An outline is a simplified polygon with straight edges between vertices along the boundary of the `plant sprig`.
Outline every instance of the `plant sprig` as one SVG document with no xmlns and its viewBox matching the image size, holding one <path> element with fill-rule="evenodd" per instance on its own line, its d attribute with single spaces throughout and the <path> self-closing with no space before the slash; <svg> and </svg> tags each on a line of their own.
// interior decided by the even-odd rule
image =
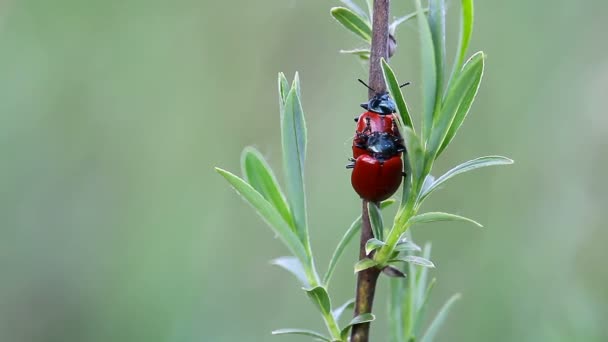
<svg viewBox="0 0 608 342">
<path fill-rule="evenodd" d="M 464 221 L 480 226 L 477 222 L 462 216 L 440 212 L 419 213 L 423 201 L 448 180 L 459 174 L 488 166 L 512 164 L 512 160 L 498 155 L 476 158 L 456 166 L 437 178 L 431 175 L 435 161 L 451 143 L 467 115 L 477 94 L 484 70 L 485 55 L 479 51 L 465 61 L 473 27 L 473 0 L 461 0 L 460 38 L 451 71 L 447 77 L 445 38 L 445 0 L 429 0 L 428 7 L 424 7 L 420 0 L 413 0 L 417 11 L 394 20 L 389 28 L 391 36 L 401 23 L 417 18 L 421 45 L 423 103 L 420 130 L 416 130 L 406 101 L 394 72 L 386 60 L 382 60 L 380 66 L 388 89 L 397 106 L 398 113 L 397 120 L 408 152 L 403 164 L 407 175 L 405 180 L 397 213 L 391 225 L 385 228 L 380 211 L 396 202 L 390 199 L 377 206 L 369 205 L 365 215 L 369 214 L 373 237 L 364 244 L 367 257 L 355 264 L 355 273 L 375 267 L 392 277 L 408 276 L 407 282 L 397 278 L 391 279 L 390 308 L 390 334 L 393 341 L 400 342 L 420 341 L 431 342 L 450 308 L 460 295 L 455 295 L 448 300 L 424 332 L 422 322 L 435 280 L 428 281 L 428 269 L 435 266 L 430 259 L 430 243 L 421 249 L 412 240 L 409 228 L 416 224 L 440 221 Z M 241 157 L 242 178 L 220 168 L 215 168 L 243 198 L 253 207 L 285 245 L 291 255 L 277 258 L 270 262 L 293 274 L 320 313 L 327 328 L 327 335 L 306 329 L 282 329 L 273 331 L 275 335 L 293 334 L 304 335 L 323 341 L 347 341 L 350 329 L 355 325 L 372 322 L 375 318 L 371 313 L 363 313 L 341 328 L 338 323 L 340 316 L 353 307 L 354 300 L 350 300 L 338 307 L 333 307 L 328 291 L 332 275 L 346 247 L 362 226 L 361 216 L 355 219 L 338 244 L 332 256 L 327 270 L 322 279 L 317 271 L 310 242 L 304 178 L 307 142 L 307 129 L 301 101 L 301 89 L 298 73 L 291 84 L 281 72 L 278 80 L 285 193 L 281 188 L 274 173 L 259 151 L 252 147 L 245 148 Z M 330 14 L 341 24 L 366 44 L 363 48 L 345 51 L 365 61 L 370 60 L 370 46 L 373 34 L 371 24 L 373 1 L 367 0 L 367 13 L 351 0 L 341 0 L 346 7 L 333 7 Z M 405 272 L 400 265 L 405 262 L 407 266 Z"/>
<path fill-rule="evenodd" d="M 274 173 L 259 151 L 252 147 L 245 147 L 241 157 L 242 178 L 221 168 L 215 168 L 243 198 L 247 202 L 253 207 L 285 245 L 292 255 L 276 258 L 270 262 L 284 269 L 294 275 L 311 301 L 321 314 L 330 337 L 307 329 L 284 329 L 273 331 L 275 335 L 292 334 L 307 335 L 326 341 L 344 341 L 352 325 L 372 321 L 375 317 L 368 315 L 359 315 L 341 329 L 337 322 L 341 314 L 352 305 L 352 300 L 340 307 L 334 309 L 327 289 L 336 266 L 346 246 L 361 227 L 361 217 L 355 219 L 336 249 L 332 257 L 327 272 L 321 280 L 318 274 L 309 240 L 304 179 L 304 169 L 307 140 L 305 119 L 300 99 L 300 82 L 297 73 L 290 87 L 284 74 L 280 73 L 278 81 L 280 103 L 282 144 L 287 194 L 283 192 Z M 387 200 L 380 205 L 382 209 L 394 204 L 395 200 Z"/>
</svg>

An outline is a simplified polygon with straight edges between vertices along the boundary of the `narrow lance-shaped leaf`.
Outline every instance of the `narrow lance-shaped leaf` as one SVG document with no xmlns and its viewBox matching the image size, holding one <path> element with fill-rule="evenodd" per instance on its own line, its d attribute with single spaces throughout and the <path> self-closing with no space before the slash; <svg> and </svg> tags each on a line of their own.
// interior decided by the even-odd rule
<svg viewBox="0 0 608 342">
<path fill-rule="evenodd" d="M 456 301 L 460 299 L 461 295 L 459 294 L 455 294 L 442 306 L 438 313 L 433 320 L 424 335 L 420 340 L 420 342 L 433 342 L 436 334 L 439 330 L 439 329 L 446 319 L 449 312 L 452 306 Z"/>
<path fill-rule="evenodd" d="M 421 192 L 418 202 L 420 203 L 447 180 L 457 175 L 480 168 L 497 165 L 508 165 L 513 163 L 513 160 L 500 156 L 485 156 L 465 162 L 453 168 L 440 177 L 429 186 L 425 191 Z"/>
<path fill-rule="evenodd" d="M 420 266 L 433 268 L 435 267 L 434 263 L 427 259 L 419 256 L 409 255 L 405 255 L 407 256 L 399 256 L 393 259 L 389 260 L 389 262 L 405 262 L 416 265 Z"/>
<path fill-rule="evenodd" d="M 295 230 L 295 226 L 289 209 L 287 203 L 274 174 L 272 170 L 259 151 L 252 147 L 246 147 L 243 151 L 241 157 L 241 168 L 246 181 L 264 197 L 268 201 L 274 206 L 288 224 Z"/>
<path fill-rule="evenodd" d="M 472 56 L 466 64 L 462 72 L 458 75 L 455 83 L 448 91 L 447 98 L 433 127 L 432 135 L 431 135 L 428 149 L 432 156 L 436 157 L 440 147 L 443 143 L 460 105 L 465 98 L 470 89 L 478 87 L 480 82 L 483 71 L 483 66 L 484 54 L 480 52 Z"/>
<path fill-rule="evenodd" d="M 276 258 L 271 261 L 271 264 L 276 265 L 286 270 L 291 273 L 301 282 L 304 287 L 310 287 L 309 281 L 307 277 L 306 272 L 301 262 L 298 258 L 290 256 L 286 256 L 282 257 Z"/>
<path fill-rule="evenodd" d="M 322 314 L 331 314 L 331 304 L 329 296 L 325 288 L 318 286 L 311 289 L 304 289 L 309 297 Z"/>
<path fill-rule="evenodd" d="M 453 65 L 450 80 L 453 80 L 461 70 L 468 48 L 473 31 L 474 17 L 474 9 L 473 0 L 461 0 L 460 32 L 458 46 Z"/>
<path fill-rule="evenodd" d="M 415 0 L 418 21 L 419 33 L 421 48 L 422 75 L 423 85 L 423 125 L 422 135 L 425 140 L 430 136 L 432 125 L 434 108 L 435 110 L 437 71 L 435 61 L 435 53 L 432 36 L 427 17 L 424 13 L 420 0 Z"/>
<path fill-rule="evenodd" d="M 447 133 L 438 151 L 437 150 L 436 158 L 440 155 L 453 139 L 466 118 L 469 111 L 479 90 L 480 84 L 483 77 L 484 68 L 484 64 L 482 61 L 482 67 L 481 72 L 478 79 L 479 80 L 475 79 L 476 85 L 475 84 L 468 89 L 463 96 L 451 124 L 450 125 Z"/>
<path fill-rule="evenodd" d="M 403 332 L 402 315 L 404 310 L 401 304 L 403 295 L 406 292 L 405 287 L 406 282 L 402 279 L 396 278 L 388 279 L 389 283 L 388 320 L 389 320 L 389 341 L 394 342 L 403 342 Z"/>
<path fill-rule="evenodd" d="M 289 84 L 284 74 L 285 73 L 280 72 L 278 78 L 279 99 L 280 109 L 282 113 L 288 93 L 290 89 Z"/>
<path fill-rule="evenodd" d="M 423 181 L 422 177 L 424 169 L 425 155 L 420 139 L 416 135 L 410 128 L 406 127 L 405 128 L 403 133 L 407 151 L 407 158 L 408 158 L 412 174 L 411 177 L 413 188 L 417 188 L 418 184 Z M 402 198 L 402 205 L 407 202 L 407 198 Z"/>
<path fill-rule="evenodd" d="M 394 35 L 397 28 L 397 27 L 403 23 L 408 21 L 413 18 L 417 16 L 417 12 L 414 12 L 398 18 L 393 21 L 389 26 L 389 33 Z M 424 11 L 426 13 L 428 12 L 428 8 L 425 8 Z"/>
<path fill-rule="evenodd" d="M 385 244 L 381 240 L 374 238 L 367 240 L 365 247 L 366 254 L 368 254 L 377 249 L 383 246 Z"/>
<path fill-rule="evenodd" d="M 375 320 L 375 316 L 373 314 L 369 313 L 364 313 L 362 314 L 357 316 L 352 319 L 343 329 L 341 333 L 341 337 L 343 341 L 346 341 L 350 330 L 354 325 L 359 324 L 371 322 Z"/>
<path fill-rule="evenodd" d="M 373 4 L 374 0 L 366 0 L 369 14 L 369 18 L 373 18 Z"/>
<path fill-rule="evenodd" d="M 381 213 L 379 206 L 372 202 L 368 202 L 368 212 L 371 226 L 374 237 L 378 238 L 379 240 L 383 240 L 383 232 L 384 228 Z"/>
<path fill-rule="evenodd" d="M 330 342 L 331 340 L 327 337 L 323 335 L 322 334 L 311 330 L 303 329 L 297 329 L 287 328 L 285 329 L 280 329 L 272 331 L 272 335 L 289 335 L 287 334 L 296 335 L 301 335 L 313 337 L 322 341 L 325 341 Z"/>
<path fill-rule="evenodd" d="M 435 177 L 429 174 L 425 177 L 423 184 L 421 188 L 421 193 L 423 193 L 427 191 L 432 185 L 435 181 Z"/>
<path fill-rule="evenodd" d="M 445 47 L 445 0 L 429 0 L 429 12 L 428 17 L 429 25 L 433 41 L 436 73 L 436 95 L 439 100 L 443 93 L 443 88 L 446 52 Z M 442 103 L 442 101 L 435 100 L 434 115 L 437 115 Z M 435 121 L 436 117 L 433 118 Z"/>
<path fill-rule="evenodd" d="M 345 54 L 352 54 L 357 56 L 364 60 L 369 60 L 370 56 L 370 49 L 354 49 L 350 50 L 340 50 L 340 53 Z"/>
<path fill-rule="evenodd" d="M 436 283 L 436 278 L 433 278 L 426 288 L 422 288 L 418 290 L 423 291 L 422 303 L 416 313 L 416 317 L 425 317 L 427 312 L 429 299 L 432 292 Z M 422 335 L 423 320 L 418 320 L 414 328 L 414 333 L 416 337 Z M 422 270 L 428 270 L 428 268 L 422 268 Z"/>
<path fill-rule="evenodd" d="M 362 18 L 369 22 L 370 21 L 368 16 L 365 12 L 364 10 L 351 0 L 340 0 L 341 2 L 358 15 Z"/>
<path fill-rule="evenodd" d="M 296 228 L 301 241 L 307 246 L 308 241 L 304 179 L 304 162 L 306 150 L 306 127 L 303 113 L 298 93 L 299 86 L 296 78 L 291 90 L 289 92 L 286 100 L 282 118 L 282 133 L 283 159 L 289 204 Z"/>
<path fill-rule="evenodd" d="M 353 308 L 355 303 L 355 299 L 351 298 L 342 305 L 332 311 L 332 314 L 335 320 L 337 321 L 345 311 Z"/>
<path fill-rule="evenodd" d="M 303 262 L 308 261 L 308 256 L 301 242 L 296 235 L 274 207 L 259 193 L 250 185 L 237 176 L 223 169 L 216 168 L 216 171 L 226 179 L 233 187 L 249 204 L 253 206 L 261 217 L 265 220 L 275 233 L 285 244 L 291 252 Z"/>
<path fill-rule="evenodd" d="M 397 252 L 418 252 L 422 250 L 420 247 L 410 240 L 404 239 L 397 243 L 394 250 Z"/>
<path fill-rule="evenodd" d="M 399 84 L 393 71 L 388 64 L 383 58 L 381 62 L 383 72 L 386 83 L 391 96 L 394 100 L 397 106 L 398 111 L 401 119 L 404 125 L 414 130 L 413 123 L 406 103 L 400 88 L 400 84 Z"/>
<path fill-rule="evenodd" d="M 355 264 L 354 271 L 356 273 L 374 267 L 377 265 L 377 262 L 373 260 L 368 258 L 365 258 L 360 260 Z"/>
<path fill-rule="evenodd" d="M 332 276 L 338 261 L 343 253 L 343 252 L 346 247 L 350 242 L 355 235 L 360 231 L 361 227 L 361 216 L 359 216 L 351 225 L 342 238 L 338 244 L 333 254 L 329 264 L 328 269 L 323 279 L 323 284 L 327 287 Z M 395 200 L 391 199 L 382 202 L 380 206 L 381 210 L 382 209 L 386 208 L 395 203 Z"/>
<path fill-rule="evenodd" d="M 416 306 L 416 310 L 420 311 L 420 309 L 423 304 L 425 291 L 427 290 L 427 280 L 428 276 L 429 268 L 423 268 L 418 272 L 417 281 L 417 291 L 416 298 L 417 296 Z M 432 245 L 430 242 L 426 242 L 423 250 L 422 257 L 430 260 L 431 256 Z"/>
<path fill-rule="evenodd" d="M 371 43 L 372 30 L 369 22 L 354 12 L 347 8 L 341 7 L 335 7 L 331 9 L 331 15 L 341 24 L 350 31 L 368 43 Z"/>
<path fill-rule="evenodd" d="M 473 223 L 479 227 L 483 227 L 481 224 L 471 219 L 458 215 L 441 212 L 429 212 L 421 214 L 411 217 L 408 221 L 410 225 L 421 223 L 425 223 L 441 221 L 457 221 Z"/>
<path fill-rule="evenodd" d="M 414 337 L 414 327 L 421 318 L 416 315 L 415 307 L 416 305 L 416 292 L 408 290 L 416 288 L 416 279 L 418 278 L 418 274 L 421 268 L 412 263 L 407 263 L 408 275 L 408 285 L 407 290 L 403 298 L 403 303 L 404 313 L 402 317 L 402 322 L 404 329 L 404 340 L 410 342 Z"/>
</svg>

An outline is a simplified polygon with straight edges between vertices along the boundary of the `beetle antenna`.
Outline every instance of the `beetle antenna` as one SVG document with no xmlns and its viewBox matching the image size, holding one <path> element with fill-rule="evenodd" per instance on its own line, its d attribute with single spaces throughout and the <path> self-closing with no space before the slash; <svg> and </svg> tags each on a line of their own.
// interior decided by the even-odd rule
<svg viewBox="0 0 608 342">
<path fill-rule="evenodd" d="M 367 88 L 371 90 L 375 93 L 376 93 L 376 90 L 372 88 L 363 81 L 364 80 L 359 79 L 357 80 Z"/>
<path fill-rule="evenodd" d="M 410 85 L 410 82 L 407 82 L 403 84 L 398 87 L 401 88 L 405 86 Z"/>
</svg>

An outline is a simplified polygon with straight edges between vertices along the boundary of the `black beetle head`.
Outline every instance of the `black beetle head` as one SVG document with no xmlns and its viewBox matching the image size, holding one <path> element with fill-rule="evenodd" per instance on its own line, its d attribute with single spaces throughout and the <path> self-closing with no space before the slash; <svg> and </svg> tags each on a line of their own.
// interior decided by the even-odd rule
<svg viewBox="0 0 608 342">
<path fill-rule="evenodd" d="M 367 143 L 367 150 L 373 153 L 377 158 L 382 159 L 387 159 L 399 153 L 399 148 L 396 142 L 394 137 L 384 132 L 375 132 L 368 136 Z"/>
<path fill-rule="evenodd" d="M 394 101 L 390 98 L 388 93 L 381 93 L 374 95 L 374 97 L 367 102 L 361 104 L 361 107 L 367 110 L 377 113 L 381 115 L 388 115 L 392 114 L 396 112 L 396 106 Z"/>
</svg>

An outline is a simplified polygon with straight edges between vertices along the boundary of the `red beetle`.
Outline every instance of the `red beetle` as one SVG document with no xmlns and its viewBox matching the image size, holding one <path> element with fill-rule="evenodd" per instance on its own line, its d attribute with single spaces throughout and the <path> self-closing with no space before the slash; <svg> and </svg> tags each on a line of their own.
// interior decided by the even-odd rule
<svg viewBox="0 0 608 342">
<path fill-rule="evenodd" d="M 360 197 L 371 202 L 379 202 L 388 198 L 397 191 L 401 183 L 403 176 L 403 165 L 401 155 L 398 154 L 386 160 L 381 160 L 368 155 L 361 155 L 355 161 L 351 181 L 353 187 Z"/>
<path fill-rule="evenodd" d="M 401 154 L 404 150 L 404 146 L 399 143 L 400 139 L 390 134 L 383 132 L 372 132 L 366 139 L 365 153 L 350 161 L 354 162 L 346 167 L 354 169 L 351 178 L 352 186 L 361 197 L 369 201 L 377 202 L 386 199 L 396 192 L 400 185 L 404 174 Z"/>
<path fill-rule="evenodd" d="M 363 199 L 374 202 L 378 202 L 388 198 L 397 191 L 404 175 L 401 155 L 405 150 L 402 139 L 399 133 L 394 115 L 396 111 L 396 105 L 386 92 L 380 94 L 371 88 L 361 80 L 358 81 L 376 93 L 368 102 L 361 105 L 366 111 L 355 119 L 357 127 L 353 142 L 353 157 L 347 168 L 353 168 L 351 182 L 354 189 Z"/>
<path fill-rule="evenodd" d="M 376 132 L 381 132 L 389 134 L 401 140 L 394 115 L 380 115 L 370 111 L 364 112 L 366 113 L 361 114 L 358 120 L 357 128 L 353 140 L 353 157 L 356 158 L 366 153 L 367 140 L 371 133 Z"/>
<path fill-rule="evenodd" d="M 369 87 L 366 83 L 359 79 L 359 82 L 376 93 L 368 102 L 360 104 L 366 111 L 356 118 L 357 126 L 353 142 L 353 155 L 355 159 L 361 155 L 366 154 L 367 137 L 374 132 L 382 132 L 390 134 L 396 137 L 400 138 L 396 120 L 394 114 L 396 111 L 396 105 L 386 92 L 382 93 L 378 93 L 373 89 Z M 402 86 L 409 84 L 405 82 Z"/>
</svg>

